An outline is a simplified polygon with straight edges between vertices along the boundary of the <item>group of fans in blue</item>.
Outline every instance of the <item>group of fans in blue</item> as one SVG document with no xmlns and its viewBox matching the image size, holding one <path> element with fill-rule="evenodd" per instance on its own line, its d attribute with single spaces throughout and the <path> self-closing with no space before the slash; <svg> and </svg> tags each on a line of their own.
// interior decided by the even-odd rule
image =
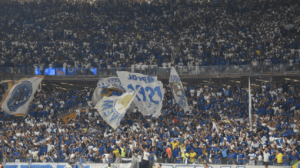
<svg viewBox="0 0 300 168">
<path fill-rule="evenodd" d="M 299 6 L 295 0 L 279 0 L 274 3 L 270 0 L 258 1 L 219 0 L 211 1 L 164 2 L 130 3 L 115 4 L 108 2 L 104 4 L 99 2 L 87 3 L 34 3 L 0 2 L 0 71 L 24 74 L 31 74 L 37 67 L 42 73 L 45 68 L 95 68 L 113 70 L 123 70 L 127 67 L 143 72 L 158 67 L 169 68 L 173 65 L 192 67 L 197 66 L 203 67 L 213 65 L 227 66 L 232 65 L 244 65 L 259 66 L 261 63 L 268 66 L 272 65 L 285 66 L 295 70 L 299 61 L 299 20 L 298 16 Z M 34 162 L 63 162 L 74 161 L 87 146 L 87 151 L 82 157 L 82 162 L 111 163 L 117 158 L 136 158 L 144 166 L 151 166 L 155 161 L 173 163 L 200 163 L 205 162 L 213 164 L 286 165 L 298 160 L 300 155 L 299 138 L 299 112 L 300 108 L 299 95 L 299 86 L 293 86 L 284 82 L 263 84 L 259 87 L 253 86 L 251 92 L 252 98 L 251 123 L 249 119 L 247 88 L 224 86 L 200 86 L 189 83 L 185 87 L 190 110 L 185 112 L 176 105 L 169 87 L 165 86 L 166 91 L 163 102 L 162 115 L 157 118 L 144 117 L 136 110 L 125 115 L 120 127 L 114 131 L 101 117 L 91 104 L 93 89 L 77 90 L 38 90 L 29 107 L 29 114 L 22 119 L 0 112 L 0 157 L 8 162 L 27 162 L 31 157 Z M 53 121 L 52 117 L 67 109 L 74 109 L 77 118 L 66 121 Z M 99 130 L 104 137 L 94 136 Z"/>
<path fill-rule="evenodd" d="M 102 119 L 97 111 L 90 104 L 90 96 L 94 90 L 87 89 L 83 92 L 70 91 L 38 90 L 29 108 L 30 113 L 24 118 L 9 116 L 2 112 L 0 113 L 1 124 L 0 150 L 2 159 L 6 158 L 7 162 L 27 162 L 30 157 L 35 162 L 64 162 L 73 161 L 83 150 L 87 150 L 81 158 L 81 162 L 111 163 L 120 156 L 125 160 L 138 159 L 142 166 L 152 165 L 155 161 L 160 162 L 193 164 L 197 163 L 253 165 L 289 165 L 294 161 L 299 160 L 300 151 L 299 144 L 299 92 L 300 88 L 284 82 L 265 84 L 259 87 L 252 87 L 252 129 L 249 121 L 248 104 L 248 93 L 247 88 L 243 88 L 227 86 L 204 86 L 190 85 L 184 86 L 190 107 L 189 111 L 185 112 L 175 103 L 170 89 L 165 85 L 165 98 L 163 102 L 162 115 L 157 118 L 142 116 L 137 109 L 127 113 L 122 121 L 121 126 L 114 130 Z M 87 104 L 77 104 L 75 109 L 76 119 L 70 119 L 66 122 L 59 120 L 50 120 L 52 111 L 59 106 L 75 98 L 77 96 L 87 100 Z M 100 132 L 101 137 L 94 135 Z M 43 113 L 45 106 L 47 110 Z M 36 114 L 30 111 L 36 111 Z"/>
</svg>

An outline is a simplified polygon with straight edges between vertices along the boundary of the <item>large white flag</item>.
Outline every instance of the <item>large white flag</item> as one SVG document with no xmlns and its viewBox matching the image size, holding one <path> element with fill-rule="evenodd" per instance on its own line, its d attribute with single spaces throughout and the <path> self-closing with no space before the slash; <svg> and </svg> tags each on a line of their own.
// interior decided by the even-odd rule
<svg viewBox="0 0 300 168">
<path fill-rule="evenodd" d="M 164 95 L 164 91 L 162 82 L 157 80 L 157 78 L 152 76 L 149 76 L 137 73 L 132 73 L 124 71 L 118 71 L 117 74 L 126 92 L 130 91 L 134 91 L 138 90 L 136 97 L 133 101 L 135 105 L 144 116 L 148 116 L 157 117 L 161 115 L 162 102 Z"/>
<path fill-rule="evenodd" d="M 120 124 L 120 123 L 124 116 L 126 112 L 133 100 L 137 92 L 131 91 L 129 92 L 124 93 L 120 96 L 103 97 L 96 105 L 94 108 L 97 109 L 97 110 L 101 116 L 112 128 L 116 129 Z"/>
<path fill-rule="evenodd" d="M 183 86 L 177 73 L 174 67 L 172 67 L 169 80 L 169 84 L 174 96 L 174 98 L 176 102 L 179 106 L 179 107 L 185 111 L 185 112 L 189 110 L 189 105 L 188 107 L 187 99 Z"/>
<path fill-rule="evenodd" d="M 9 114 L 17 116 L 23 116 L 27 114 L 28 107 L 39 85 L 43 79 L 45 77 L 41 76 L 34 76 L 36 77 L 22 79 L 19 81 L 9 89 L 6 95 L 3 99 L 1 106 L 4 111 Z"/>
<path fill-rule="evenodd" d="M 92 98 L 92 104 L 95 105 L 104 97 L 107 96 L 118 96 L 125 92 L 119 79 L 120 78 L 115 77 L 111 77 L 109 78 L 102 78 L 98 81 L 97 86 L 94 91 Z M 117 94 L 117 95 L 115 94 L 116 92 Z"/>
</svg>

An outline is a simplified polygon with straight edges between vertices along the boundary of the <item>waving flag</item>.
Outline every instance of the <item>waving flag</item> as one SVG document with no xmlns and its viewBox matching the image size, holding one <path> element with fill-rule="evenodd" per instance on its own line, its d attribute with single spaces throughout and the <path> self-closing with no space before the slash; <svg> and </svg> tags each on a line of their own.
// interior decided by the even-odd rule
<svg viewBox="0 0 300 168">
<path fill-rule="evenodd" d="M 92 98 L 92 104 L 95 105 L 104 97 L 115 96 L 120 96 L 123 92 L 124 94 L 125 90 L 122 85 L 119 79 L 120 78 L 115 77 L 112 77 L 108 78 L 102 78 L 98 81 L 97 86 L 94 91 Z"/>
<path fill-rule="evenodd" d="M 299 168 L 300 166 L 300 161 L 298 160 L 299 161 L 295 161 L 291 162 L 292 168 Z"/>
<path fill-rule="evenodd" d="M 0 107 L 2 103 L 2 100 L 3 102 L 5 96 L 7 95 L 9 89 L 14 85 L 14 81 L 12 80 L 7 80 L 0 82 L 0 93 L 1 97 L 0 98 L 4 98 L 2 99 L 0 101 Z"/>
<path fill-rule="evenodd" d="M 74 76 L 76 73 L 76 68 L 67 68 L 67 75 L 70 76 Z"/>
<path fill-rule="evenodd" d="M 41 76 L 34 76 L 36 77 L 29 78 L 25 78 L 19 81 L 8 90 L 0 105 L 5 112 L 11 115 L 19 116 L 23 116 L 27 114 L 28 107 L 39 85 L 43 79 L 45 77 Z"/>
<path fill-rule="evenodd" d="M 169 84 L 174 96 L 174 98 L 176 102 L 179 106 L 179 107 L 185 111 L 185 112 L 189 110 L 187 99 L 185 92 L 183 88 L 183 86 L 179 77 L 174 67 L 172 67 L 169 80 Z"/>
<path fill-rule="evenodd" d="M 96 87 L 93 93 L 92 100 L 92 104 L 95 105 L 102 99 L 102 93 L 101 95 L 102 89 L 98 87 Z"/>
<path fill-rule="evenodd" d="M 163 96 L 164 96 L 164 91 L 162 82 L 157 80 L 157 78 L 152 76 L 149 76 L 137 73 L 132 73 L 124 71 L 118 71 L 117 74 L 120 80 L 126 91 L 126 92 L 139 90 L 133 102 L 138 108 L 141 113 L 145 116 L 149 116 L 156 117 L 160 116 L 161 112 Z"/>
<path fill-rule="evenodd" d="M 112 128 L 116 129 L 120 124 L 120 123 L 124 116 L 127 110 L 130 106 L 137 92 L 131 91 L 132 92 L 127 92 L 119 96 L 104 97 L 97 103 L 95 107 L 101 116 Z"/>
</svg>

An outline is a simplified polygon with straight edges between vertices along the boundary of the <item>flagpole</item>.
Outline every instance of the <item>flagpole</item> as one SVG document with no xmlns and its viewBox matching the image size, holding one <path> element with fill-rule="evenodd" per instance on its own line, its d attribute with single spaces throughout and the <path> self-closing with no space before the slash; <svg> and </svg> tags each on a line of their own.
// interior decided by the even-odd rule
<svg viewBox="0 0 300 168">
<path fill-rule="evenodd" d="M 251 105 L 252 98 L 251 100 L 251 86 L 250 77 L 248 77 L 248 86 L 249 90 L 248 88 L 249 92 L 249 106 L 248 104 L 249 108 L 249 117 L 250 131 L 252 131 L 252 120 L 251 107 L 252 103 Z"/>
</svg>

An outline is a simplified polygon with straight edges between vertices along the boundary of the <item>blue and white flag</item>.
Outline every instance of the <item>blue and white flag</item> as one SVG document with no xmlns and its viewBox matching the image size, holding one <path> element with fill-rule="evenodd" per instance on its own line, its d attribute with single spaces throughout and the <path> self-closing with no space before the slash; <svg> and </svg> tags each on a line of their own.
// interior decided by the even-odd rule
<svg viewBox="0 0 300 168">
<path fill-rule="evenodd" d="M 27 114 L 28 107 L 39 85 L 43 79 L 45 77 L 41 76 L 34 76 L 36 77 L 28 78 L 24 78 L 19 81 L 9 89 L 7 93 L 3 99 L 2 104 L 0 104 L 0 105 L 5 112 L 11 115 L 19 116 L 23 116 Z"/>
<path fill-rule="evenodd" d="M 278 148 L 282 148 L 284 143 L 284 138 L 273 138 L 273 143 L 277 145 Z"/>
<path fill-rule="evenodd" d="M 67 68 L 67 70 L 66 74 L 69 76 L 74 76 L 76 73 L 76 68 Z"/>
<path fill-rule="evenodd" d="M 92 104 L 95 105 L 104 97 L 115 96 L 120 96 L 123 92 L 124 94 L 125 90 L 122 85 L 119 79 L 120 78 L 115 77 L 112 77 L 108 78 L 102 78 L 98 81 L 97 86 L 94 91 L 92 98 Z"/>
<path fill-rule="evenodd" d="M 172 90 L 176 104 L 178 104 L 180 108 L 184 110 L 185 112 L 189 110 L 189 108 L 186 95 L 182 84 L 180 79 L 174 67 L 172 67 L 169 80 L 170 89 Z"/>
<path fill-rule="evenodd" d="M 162 102 L 164 95 L 164 91 L 162 82 L 157 80 L 157 78 L 152 76 L 149 76 L 137 73 L 132 73 L 124 71 L 118 71 L 117 74 L 120 80 L 126 91 L 126 92 L 139 90 L 133 102 L 138 108 L 139 110 L 144 116 L 148 116 L 157 117 L 161 115 Z"/>
<path fill-rule="evenodd" d="M 94 108 L 97 109 L 97 110 L 101 116 L 112 128 L 116 129 L 120 124 L 120 123 L 124 116 L 127 110 L 130 106 L 137 92 L 131 91 L 132 92 L 128 92 L 124 93 L 120 96 L 103 97 L 96 105 Z"/>
</svg>

